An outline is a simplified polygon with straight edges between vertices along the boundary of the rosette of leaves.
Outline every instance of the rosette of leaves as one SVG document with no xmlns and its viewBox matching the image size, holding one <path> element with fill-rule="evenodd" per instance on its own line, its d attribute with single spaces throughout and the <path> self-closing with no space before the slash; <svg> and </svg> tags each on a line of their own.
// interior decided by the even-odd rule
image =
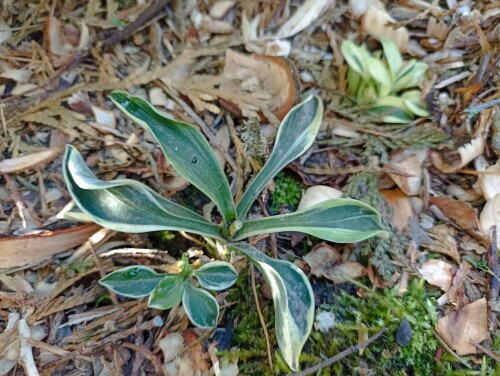
<svg viewBox="0 0 500 376">
<path fill-rule="evenodd" d="M 344 41 L 341 48 L 344 57 L 349 66 L 348 75 L 348 90 L 360 108 L 366 108 L 369 114 L 378 116 L 380 122 L 393 123 L 408 123 L 414 120 L 415 116 L 429 116 L 425 103 L 421 101 L 421 92 L 416 86 L 418 82 L 423 76 L 428 68 L 426 64 L 415 60 L 404 62 L 396 45 L 389 38 L 381 38 L 383 52 L 379 51 L 372 55 L 365 46 L 357 46 L 351 41 Z"/>
<path fill-rule="evenodd" d="M 161 274 L 156 272 L 151 268 L 143 266 L 132 266 L 123 268 L 109 274 L 99 281 L 102 285 L 123 296 L 134 298 L 140 298 L 149 296 L 148 303 L 149 307 L 162 310 L 173 308 L 182 302 L 185 311 L 192 323 L 201 328 L 210 328 L 216 326 L 219 315 L 219 307 L 215 297 L 206 290 L 220 291 L 229 288 L 236 282 L 238 274 L 234 267 L 229 263 L 221 261 L 214 261 L 204 265 L 198 269 L 193 269 L 185 253 L 182 258 L 181 271 L 177 274 Z"/>
<path fill-rule="evenodd" d="M 193 125 L 167 118 L 146 101 L 122 91 L 115 91 L 109 97 L 125 114 L 153 135 L 172 166 L 187 180 L 205 194 L 216 204 L 222 220 L 220 224 L 213 223 L 195 212 L 164 198 L 142 183 L 127 179 L 108 181 L 99 180 L 86 165 L 83 158 L 73 146 L 67 147 L 63 163 L 63 170 L 67 187 L 80 212 L 69 211 L 64 214 L 67 218 L 93 221 L 112 230 L 134 233 L 164 230 L 191 232 L 216 241 L 220 246 L 245 255 L 260 271 L 271 288 L 276 315 L 275 325 L 278 344 L 285 360 L 292 370 L 297 370 L 299 355 L 311 331 L 314 315 L 314 295 L 306 275 L 291 262 L 273 259 L 241 240 L 260 234 L 287 231 L 298 231 L 334 242 L 357 242 L 385 232 L 381 228 L 379 212 L 360 201 L 345 198 L 325 201 L 302 211 L 265 218 L 246 219 L 247 214 L 257 197 L 284 167 L 302 154 L 312 145 L 319 129 L 323 112 L 323 104 L 318 96 L 309 96 L 290 110 L 281 123 L 272 152 L 261 170 L 249 183 L 240 201 L 235 203 L 229 189 L 229 184 L 213 150 L 201 132 Z M 149 302 L 154 307 L 168 308 L 182 302 L 195 325 L 207 327 L 216 325 L 215 305 L 210 293 L 191 285 L 193 274 L 202 287 L 215 290 L 219 282 L 212 285 L 200 275 L 204 269 L 172 275 L 158 275 L 152 270 L 135 267 L 124 274 L 117 271 L 104 278 L 102 282 L 108 286 L 114 278 L 114 290 L 127 296 L 149 296 Z M 209 318 L 194 317 L 192 307 L 194 303 L 198 313 L 209 312 Z M 220 275 L 227 273 L 233 278 L 232 268 L 226 267 L 219 270 Z M 119 282 L 129 290 L 117 290 Z M 137 287 L 139 294 L 130 292 Z"/>
</svg>

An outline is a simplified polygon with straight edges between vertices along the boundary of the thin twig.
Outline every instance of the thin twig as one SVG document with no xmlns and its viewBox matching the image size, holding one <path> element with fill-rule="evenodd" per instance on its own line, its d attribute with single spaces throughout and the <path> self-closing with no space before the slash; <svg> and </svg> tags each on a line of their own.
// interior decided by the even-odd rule
<svg viewBox="0 0 500 376">
<path fill-rule="evenodd" d="M 251 280 L 252 288 L 256 305 L 259 320 L 263 330 L 266 342 L 266 346 L 269 365 L 271 370 L 273 370 L 273 363 L 272 358 L 271 347 L 270 343 L 269 336 L 264 318 L 261 311 L 256 288 L 255 277 L 255 273 L 254 266 L 250 265 Z"/>
<path fill-rule="evenodd" d="M 315 366 L 306 369 L 297 373 L 292 374 L 291 376 L 305 376 L 317 372 L 323 368 L 328 367 L 346 357 L 359 350 L 364 348 L 369 345 L 375 341 L 386 332 L 386 328 L 384 328 L 377 333 L 366 341 L 360 344 L 355 345 L 328 359 L 322 362 Z"/>
<path fill-rule="evenodd" d="M 103 47 L 108 48 L 113 46 L 119 43 L 123 40 L 129 37 L 139 30 L 142 26 L 149 22 L 152 18 L 156 16 L 161 12 L 162 8 L 168 4 L 169 0 L 156 0 L 154 3 L 138 16 L 138 18 L 129 24 L 122 30 L 115 33 L 106 39 L 103 43 Z"/>
<path fill-rule="evenodd" d="M 479 343 L 476 342 L 470 339 L 469 338 L 469 342 L 475 346 L 476 348 L 480 350 L 484 353 L 488 355 L 494 360 L 499 363 L 500 363 L 500 356 L 499 356 L 492 351 L 486 348 Z"/>
<path fill-rule="evenodd" d="M 99 257 L 95 251 L 94 247 L 91 242 L 89 245 L 90 251 L 95 261 L 97 267 L 99 271 L 100 277 L 103 278 L 106 276 L 106 272 L 100 261 Z M 111 301 L 112 299 L 113 304 L 119 304 L 119 301 L 117 296 L 115 292 L 110 289 L 106 287 L 110 295 Z"/>
<path fill-rule="evenodd" d="M 133 350 L 138 354 L 144 358 L 148 359 L 153 365 L 157 374 L 160 375 L 164 374 L 162 364 L 160 360 L 157 355 L 155 355 L 152 351 L 142 344 L 137 345 L 127 342 L 123 343 L 123 347 Z"/>
<path fill-rule="evenodd" d="M 434 334 L 441 344 L 448 352 L 450 354 L 462 364 L 468 368 L 471 369 L 471 366 L 463 359 L 450 348 L 446 343 L 439 335 L 434 329 Z"/>
<path fill-rule="evenodd" d="M 500 267 L 497 250 L 497 226 L 493 225 L 491 231 L 491 241 L 490 250 L 488 258 L 488 265 L 493 274 L 493 275 L 490 279 L 490 286 L 488 299 L 493 300 L 498 298 L 500 291 L 500 282 L 498 278 L 500 275 Z M 495 311 L 491 311 L 489 317 L 489 330 L 493 332 L 497 319 L 497 315 Z"/>
</svg>

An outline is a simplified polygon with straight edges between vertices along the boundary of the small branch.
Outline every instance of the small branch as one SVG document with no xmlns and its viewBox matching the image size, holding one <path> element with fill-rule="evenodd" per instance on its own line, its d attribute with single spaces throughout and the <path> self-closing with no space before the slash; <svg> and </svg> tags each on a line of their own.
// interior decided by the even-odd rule
<svg viewBox="0 0 500 376">
<path fill-rule="evenodd" d="M 119 43 L 123 40 L 131 36 L 154 17 L 160 13 L 163 7 L 164 7 L 168 4 L 169 0 L 155 0 L 155 2 L 142 13 L 140 14 L 138 18 L 129 24 L 122 30 L 116 32 L 105 40 L 103 43 L 103 48 L 108 48 L 113 46 Z"/>
<path fill-rule="evenodd" d="M 498 278 L 500 275 L 500 267 L 497 250 L 497 226 L 493 225 L 491 231 L 491 240 L 490 251 L 488 257 L 488 265 L 493 274 L 490 278 L 490 288 L 488 294 L 488 299 L 490 300 L 497 299 L 499 295 L 500 291 L 500 282 Z M 497 314 L 491 310 L 489 317 L 489 330 L 493 332 L 497 318 Z"/>
<path fill-rule="evenodd" d="M 266 345 L 268 360 L 271 371 L 273 370 L 273 363 L 272 358 L 271 347 L 269 337 L 267 330 L 265 321 L 261 311 L 257 293 L 255 279 L 255 270 L 253 265 L 254 264 L 250 265 L 251 279 L 252 288 L 256 305 L 259 320 L 263 330 L 266 342 Z"/>
<path fill-rule="evenodd" d="M 499 363 L 500 363 L 500 356 L 499 356 L 492 351 L 486 348 L 480 344 L 470 339 L 469 342 L 475 346 L 476 348 L 480 350 L 484 353 L 488 355 L 494 360 Z"/>
<path fill-rule="evenodd" d="M 328 359 L 322 362 L 315 366 L 306 369 L 297 373 L 292 374 L 291 376 L 306 376 L 316 372 L 323 368 L 328 367 L 337 362 L 357 351 L 364 348 L 374 342 L 386 332 L 386 328 L 384 328 L 377 333 L 366 341 L 360 344 L 355 345 Z"/>
<path fill-rule="evenodd" d="M 471 369 L 471 367 L 466 361 L 453 351 L 439 335 L 435 330 L 433 332 L 435 336 L 441 344 L 448 352 L 451 355 L 456 359 L 462 364 L 468 368 Z"/>
</svg>

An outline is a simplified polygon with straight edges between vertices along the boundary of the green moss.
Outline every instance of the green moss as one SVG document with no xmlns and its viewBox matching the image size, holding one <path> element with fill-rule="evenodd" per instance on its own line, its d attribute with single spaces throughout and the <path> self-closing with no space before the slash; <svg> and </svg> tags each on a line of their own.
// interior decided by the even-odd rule
<svg viewBox="0 0 500 376">
<path fill-rule="evenodd" d="M 284 208 L 290 211 L 294 211 L 300 201 L 304 185 L 302 184 L 292 177 L 281 171 L 274 180 L 275 185 L 275 189 L 270 195 L 272 203 L 271 208 L 272 214 L 276 214 L 280 212 L 280 210 Z"/>
<path fill-rule="evenodd" d="M 434 359 L 440 344 L 434 335 L 434 326 L 437 320 L 436 301 L 439 292 L 433 293 L 426 288 L 425 281 L 421 279 L 413 279 L 409 285 L 408 292 L 402 297 L 398 297 L 393 290 L 374 291 L 358 284 L 365 298 L 362 298 L 342 292 L 336 305 L 322 305 L 318 310 L 334 312 L 336 319 L 336 325 L 327 335 L 314 330 L 304 352 L 319 357 L 309 365 L 318 363 L 324 359 L 335 355 L 349 347 L 358 343 L 358 329 L 366 326 L 370 337 L 383 328 L 388 331 L 375 342 L 366 348 L 361 356 L 356 352 L 335 364 L 328 370 L 323 370 L 316 375 L 411 375 L 420 376 L 443 375 L 495 375 L 494 364 L 485 358 L 486 365 L 475 366 L 471 369 L 467 369 L 448 353 L 444 353 L 439 362 Z M 396 335 L 403 317 L 407 319 L 412 329 L 412 334 L 409 346 L 397 346 Z M 485 373 L 481 373 L 481 367 L 485 367 Z M 302 359 L 306 361 L 305 355 Z"/>
<path fill-rule="evenodd" d="M 237 323 L 231 343 L 231 346 L 237 347 L 238 351 L 221 351 L 220 355 L 229 360 L 238 359 L 238 364 L 240 375 L 272 375 L 267 359 L 267 349 L 265 339 L 256 308 L 251 285 L 249 279 L 249 275 L 248 268 L 240 272 L 237 282 L 229 291 L 228 301 L 232 301 L 237 302 L 226 314 L 227 319 Z M 267 324 L 267 329 L 270 337 L 271 345 L 274 349 L 277 349 L 274 333 L 274 312 L 272 303 L 261 298 L 259 301 L 263 316 Z M 259 285 L 256 290 L 259 291 Z"/>
<path fill-rule="evenodd" d="M 368 257 L 369 261 L 377 270 L 384 279 L 389 279 L 395 270 L 391 258 L 397 259 L 406 252 L 407 244 L 405 237 L 392 223 L 393 211 L 388 206 L 380 194 L 377 184 L 377 178 L 374 174 L 362 172 L 354 175 L 350 178 L 346 193 L 348 197 L 358 199 L 374 207 L 382 216 L 382 228 L 390 234 L 387 238 L 373 238 L 361 243 L 360 256 Z"/>
<path fill-rule="evenodd" d="M 94 261 L 93 257 L 86 257 L 72 264 L 68 265 L 68 266 L 65 271 L 66 277 L 68 278 L 72 278 L 76 276 L 76 275 L 84 272 L 94 267 Z"/>
</svg>

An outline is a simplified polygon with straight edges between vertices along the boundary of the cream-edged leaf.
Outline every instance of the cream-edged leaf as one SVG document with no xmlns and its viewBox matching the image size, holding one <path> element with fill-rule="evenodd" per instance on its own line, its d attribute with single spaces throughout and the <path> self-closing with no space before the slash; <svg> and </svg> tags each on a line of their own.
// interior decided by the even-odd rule
<svg viewBox="0 0 500 376">
<path fill-rule="evenodd" d="M 110 96 L 114 103 L 129 117 L 153 135 L 169 161 L 178 173 L 208 196 L 218 207 L 226 224 L 236 219 L 234 204 L 227 180 L 213 150 L 201 132 L 193 125 L 165 117 L 149 103 L 141 98 L 132 96 L 124 91 L 114 91 Z"/>
<path fill-rule="evenodd" d="M 292 370 L 297 371 L 299 367 L 299 356 L 306 341 L 311 331 L 314 318 L 314 295 L 307 276 L 296 266 L 289 262 L 270 258 L 256 248 L 246 243 L 228 243 L 228 250 L 238 251 L 246 255 L 258 268 L 271 288 L 275 311 L 275 325 L 277 341 L 284 359 Z"/>
<path fill-rule="evenodd" d="M 133 233 L 138 233 L 163 230 L 186 231 L 214 238 L 221 239 L 221 228 L 209 222 L 199 215 L 186 208 L 165 199 L 143 184 L 134 180 L 120 179 L 108 182 L 97 179 L 85 163 L 82 157 L 74 147 L 68 145 L 63 162 L 63 172 L 68 190 L 81 211 L 99 225 L 118 231 Z"/>
<path fill-rule="evenodd" d="M 321 98 L 317 96 L 309 96 L 299 104 L 292 108 L 282 121 L 280 125 L 273 150 L 267 161 L 259 173 L 250 183 L 237 206 L 237 216 L 241 221 L 245 217 L 256 198 L 275 176 L 288 164 L 308 150 L 313 143 L 319 130 L 323 114 L 323 104 Z"/>
</svg>

